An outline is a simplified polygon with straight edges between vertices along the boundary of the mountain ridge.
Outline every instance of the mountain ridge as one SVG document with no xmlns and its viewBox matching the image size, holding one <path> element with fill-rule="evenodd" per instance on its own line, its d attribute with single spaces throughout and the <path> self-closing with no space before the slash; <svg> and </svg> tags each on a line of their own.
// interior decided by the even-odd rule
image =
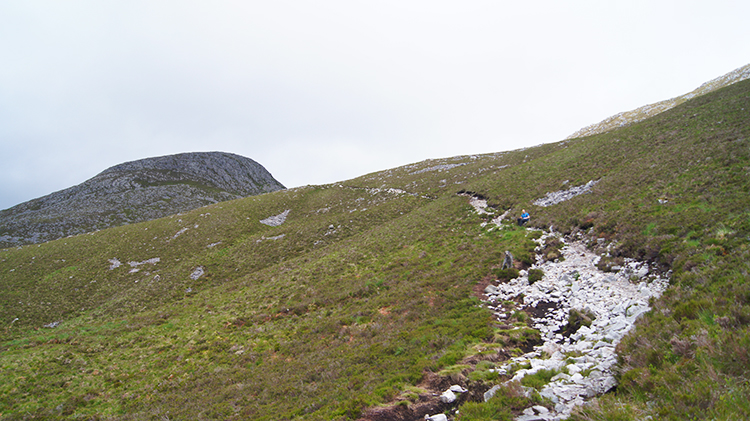
<svg viewBox="0 0 750 421">
<path fill-rule="evenodd" d="M 587 126 L 580 129 L 565 139 L 570 139 L 589 136 L 603 133 L 641 121 L 673 108 L 678 105 L 698 96 L 714 91 L 721 88 L 750 78 L 750 63 L 728 73 L 704 83 L 697 88 L 690 92 L 676 97 L 640 107 L 629 111 L 620 112 L 601 121 Z"/>
<path fill-rule="evenodd" d="M 251 159 L 225 152 L 194 152 L 148 158 L 122 163 L 109 168 L 82 183 L 18 205 L 0 212 L 0 247 L 41 242 L 110 227 L 162 217 L 189 210 L 212 203 L 274 191 L 285 188 L 264 167 Z"/>
</svg>

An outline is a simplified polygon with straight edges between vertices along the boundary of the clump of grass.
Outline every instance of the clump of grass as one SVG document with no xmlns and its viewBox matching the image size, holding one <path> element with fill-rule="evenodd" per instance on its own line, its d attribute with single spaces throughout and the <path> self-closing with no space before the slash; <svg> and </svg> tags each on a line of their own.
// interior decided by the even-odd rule
<svg viewBox="0 0 750 421">
<path fill-rule="evenodd" d="M 484 360 L 479 362 L 474 368 L 474 371 L 470 372 L 468 375 L 469 380 L 483 382 L 490 382 L 495 380 L 499 378 L 499 374 L 494 370 L 495 364 L 489 361 Z"/>
<path fill-rule="evenodd" d="M 515 419 L 518 414 L 524 409 L 531 406 L 541 404 L 542 400 L 538 394 L 532 394 L 528 397 L 519 383 L 514 382 L 506 385 L 500 388 L 493 397 L 486 402 L 467 402 L 462 406 L 456 419 L 462 421 L 509 421 Z"/>
<path fill-rule="evenodd" d="M 502 281 L 508 281 L 519 277 L 519 273 L 518 269 L 514 268 L 508 268 L 504 269 L 493 269 L 492 272 L 496 279 Z"/>
<path fill-rule="evenodd" d="M 568 336 L 572 335 L 579 330 L 582 326 L 590 327 L 592 323 L 596 318 L 595 314 L 589 311 L 578 309 L 571 308 L 569 312 L 568 320 L 566 324 L 563 328 L 563 335 Z"/>
<path fill-rule="evenodd" d="M 541 335 L 538 330 L 527 327 L 523 327 L 518 329 L 499 329 L 495 332 L 494 341 L 495 342 L 509 348 L 520 348 L 529 350 L 541 343 Z"/>
<path fill-rule="evenodd" d="M 528 278 L 529 284 L 532 284 L 542 279 L 544 275 L 544 273 L 542 269 L 538 269 L 534 268 L 535 269 L 529 269 L 528 274 Z"/>
<path fill-rule="evenodd" d="M 612 421 L 627 421 L 639 419 L 648 419 L 648 411 L 636 403 L 631 401 L 621 396 L 606 395 L 592 400 L 585 405 L 575 407 L 569 418 L 570 420 L 577 421 L 611 420 Z"/>
<path fill-rule="evenodd" d="M 528 375 L 528 374 L 521 379 L 521 384 L 524 386 L 533 388 L 537 390 L 540 390 L 547 384 L 552 380 L 550 379 L 559 373 L 559 370 L 547 369 L 541 369 L 533 374 Z"/>
<path fill-rule="evenodd" d="M 545 239 L 544 245 L 540 251 L 540 254 L 548 261 L 553 261 L 561 259 L 562 255 L 561 250 L 564 244 L 557 236 L 550 236 Z"/>
</svg>

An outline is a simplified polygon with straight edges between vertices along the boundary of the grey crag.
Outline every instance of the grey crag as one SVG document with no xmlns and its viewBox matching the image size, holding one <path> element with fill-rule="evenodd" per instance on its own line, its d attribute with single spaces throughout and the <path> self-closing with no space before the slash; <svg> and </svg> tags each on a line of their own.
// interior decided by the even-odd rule
<svg viewBox="0 0 750 421">
<path fill-rule="evenodd" d="M 264 167 L 251 159 L 229 153 L 215 152 L 201 152 L 172 155 L 145 159 L 121 164 L 110 168 L 79 185 L 32 200 L 0 212 L 0 248 L 32 243 L 37 243 L 120 225 L 145 221 L 193 209 L 213 203 L 285 189 Z"/>
</svg>

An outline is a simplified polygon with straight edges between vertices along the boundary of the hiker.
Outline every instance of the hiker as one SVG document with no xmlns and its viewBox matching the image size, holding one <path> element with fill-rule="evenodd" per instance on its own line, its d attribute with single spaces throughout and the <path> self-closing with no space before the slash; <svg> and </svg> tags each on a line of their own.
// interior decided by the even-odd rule
<svg viewBox="0 0 750 421">
<path fill-rule="evenodd" d="M 528 214 L 524 208 L 521 215 L 517 220 L 519 226 L 522 226 L 529 221 L 530 217 L 529 212 Z"/>
</svg>

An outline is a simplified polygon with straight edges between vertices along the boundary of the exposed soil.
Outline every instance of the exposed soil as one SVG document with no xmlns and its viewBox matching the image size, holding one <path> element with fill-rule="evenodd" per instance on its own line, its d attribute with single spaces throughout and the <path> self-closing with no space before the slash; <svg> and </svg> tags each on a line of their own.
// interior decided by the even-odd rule
<svg viewBox="0 0 750 421">
<path fill-rule="evenodd" d="M 372 408 L 368 409 L 357 421 L 411 421 L 419 419 L 423 419 L 425 415 L 432 415 L 442 413 L 458 405 L 465 400 L 464 394 L 460 394 L 457 400 L 451 404 L 443 403 L 439 397 L 441 393 L 449 388 L 452 384 L 450 379 L 446 377 L 442 377 L 432 372 L 427 372 L 418 387 L 427 390 L 427 393 L 420 394 L 418 402 L 400 401 L 394 402 L 387 406 Z"/>
<path fill-rule="evenodd" d="M 549 313 L 562 307 L 559 302 L 549 301 L 539 301 L 536 306 L 529 306 L 525 307 L 523 311 L 533 318 L 540 319 L 546 318 Z"/>
<path fill-rule="evenodd" d="M 419 400 L 415 402 L 403 401 L 397 401 L 385 406 L 367 409 L 357 421 L 411 421 L 424 419 L 425 415 L 433 415 L 447 412 L 458 407 L 468 401 L 482 401 L 484 393 L 490 388 L 482 383 L 469 381 L 462 375 L 448 377 L 440 376 L 436 373 L 428 372 L 418 386 L 428 392 L 419 395 Z M 439 396 L 453 385 L 459 385 L 468 390 L 464 393 L 457 393 L 457 399 L 449 404 L 442 402 Z M 503 361 L 508 358 L 508 354 L 498 353 L 497 355 L 482 359 L 496 361 Z M 462 361 L 462 363 L 474 365 L 479 362 L 480 358 L 475 357 Z"/>
<path fill-rule="evenodd" d="M 472 288 L 472 295 L 477 298 L 481 300 L 486 300 L 486 296 L 484 291 L 487 286 L 495 282 L 496 278 L 493 275 L 489 274 L 475 284 Z"/>
</svg>

